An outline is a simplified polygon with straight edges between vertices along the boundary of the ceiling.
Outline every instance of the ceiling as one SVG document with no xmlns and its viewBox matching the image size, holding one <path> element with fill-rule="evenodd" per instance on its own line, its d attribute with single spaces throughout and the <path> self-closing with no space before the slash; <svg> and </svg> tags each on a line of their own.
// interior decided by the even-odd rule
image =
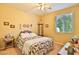
<svg viewBox="0 0 79 59">
<path fill-rule="evenodd" d="M 45 13 L 49 13 L 59 10 L 70 7 L 74 5 L 76 5 L 76 3 L 47 3 L 51 5 L 51 9 L 47 9 L 44 13 L 44 11 L 40 11 L 39 8 L 38 10 L 36 4 L 38 3 L 7 3 L 5 4 L 0 4 L 1 5 L 5 5 L 17 8 L 17 9 L 22 11 L 27 12 L 38 15 L 43 15 Z"/>
</svg>

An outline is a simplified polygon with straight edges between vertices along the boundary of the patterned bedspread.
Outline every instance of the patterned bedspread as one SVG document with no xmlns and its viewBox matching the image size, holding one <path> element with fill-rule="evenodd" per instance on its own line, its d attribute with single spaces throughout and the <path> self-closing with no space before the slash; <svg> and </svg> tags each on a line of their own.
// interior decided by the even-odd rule
<svg viewBox="0 0 79 59">
<path fill-rule="evenodd" d="M 17 46 L 22 50 L 22 54 L 29 55 L 42 55 L 47 54 L 47 52 L 51 50 L 52 48 L 53 50 L 53 40 L 51 38 L 45 37 L 35 37 L 35 38 L 25 41 L 23 39 L 19 38 L 18 41 Z"/>
</svg>

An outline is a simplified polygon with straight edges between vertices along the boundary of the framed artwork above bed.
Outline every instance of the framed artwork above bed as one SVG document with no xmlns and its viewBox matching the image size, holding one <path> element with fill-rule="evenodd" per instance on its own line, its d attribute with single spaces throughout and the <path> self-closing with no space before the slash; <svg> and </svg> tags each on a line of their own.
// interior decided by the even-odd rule
<svg viewBox="0 0 79 59">
<path fill-rule="evenodd" d="M 19 29 L 26 28 L 30 28 L 34 25 L 30 24 L 20 24 Z"/>
</svg>

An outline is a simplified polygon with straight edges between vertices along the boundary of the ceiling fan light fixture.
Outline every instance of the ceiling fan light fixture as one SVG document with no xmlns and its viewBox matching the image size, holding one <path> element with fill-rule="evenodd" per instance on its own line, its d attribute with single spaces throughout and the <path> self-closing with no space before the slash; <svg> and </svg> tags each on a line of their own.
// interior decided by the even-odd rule
<svg viewBox="0 0 79 59">
<path fill-rule="evenodd" d="M 47 3 L 38 3 L 37 5 L 38 9 L 43 10 L 47 9 L 51 9 L 51 5 Z"/>
</svg>

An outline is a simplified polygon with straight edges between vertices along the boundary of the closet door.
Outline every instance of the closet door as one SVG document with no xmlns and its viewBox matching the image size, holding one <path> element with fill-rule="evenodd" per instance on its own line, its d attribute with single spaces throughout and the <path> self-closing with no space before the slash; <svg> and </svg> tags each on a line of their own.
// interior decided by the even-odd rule
<svg viewBox="0 0 79 59">
<path fill-rule="evenodd" d="M 38 24 L 38 34 L 39 36 L 43 36 L 43 24 Z"/>
</svg>

